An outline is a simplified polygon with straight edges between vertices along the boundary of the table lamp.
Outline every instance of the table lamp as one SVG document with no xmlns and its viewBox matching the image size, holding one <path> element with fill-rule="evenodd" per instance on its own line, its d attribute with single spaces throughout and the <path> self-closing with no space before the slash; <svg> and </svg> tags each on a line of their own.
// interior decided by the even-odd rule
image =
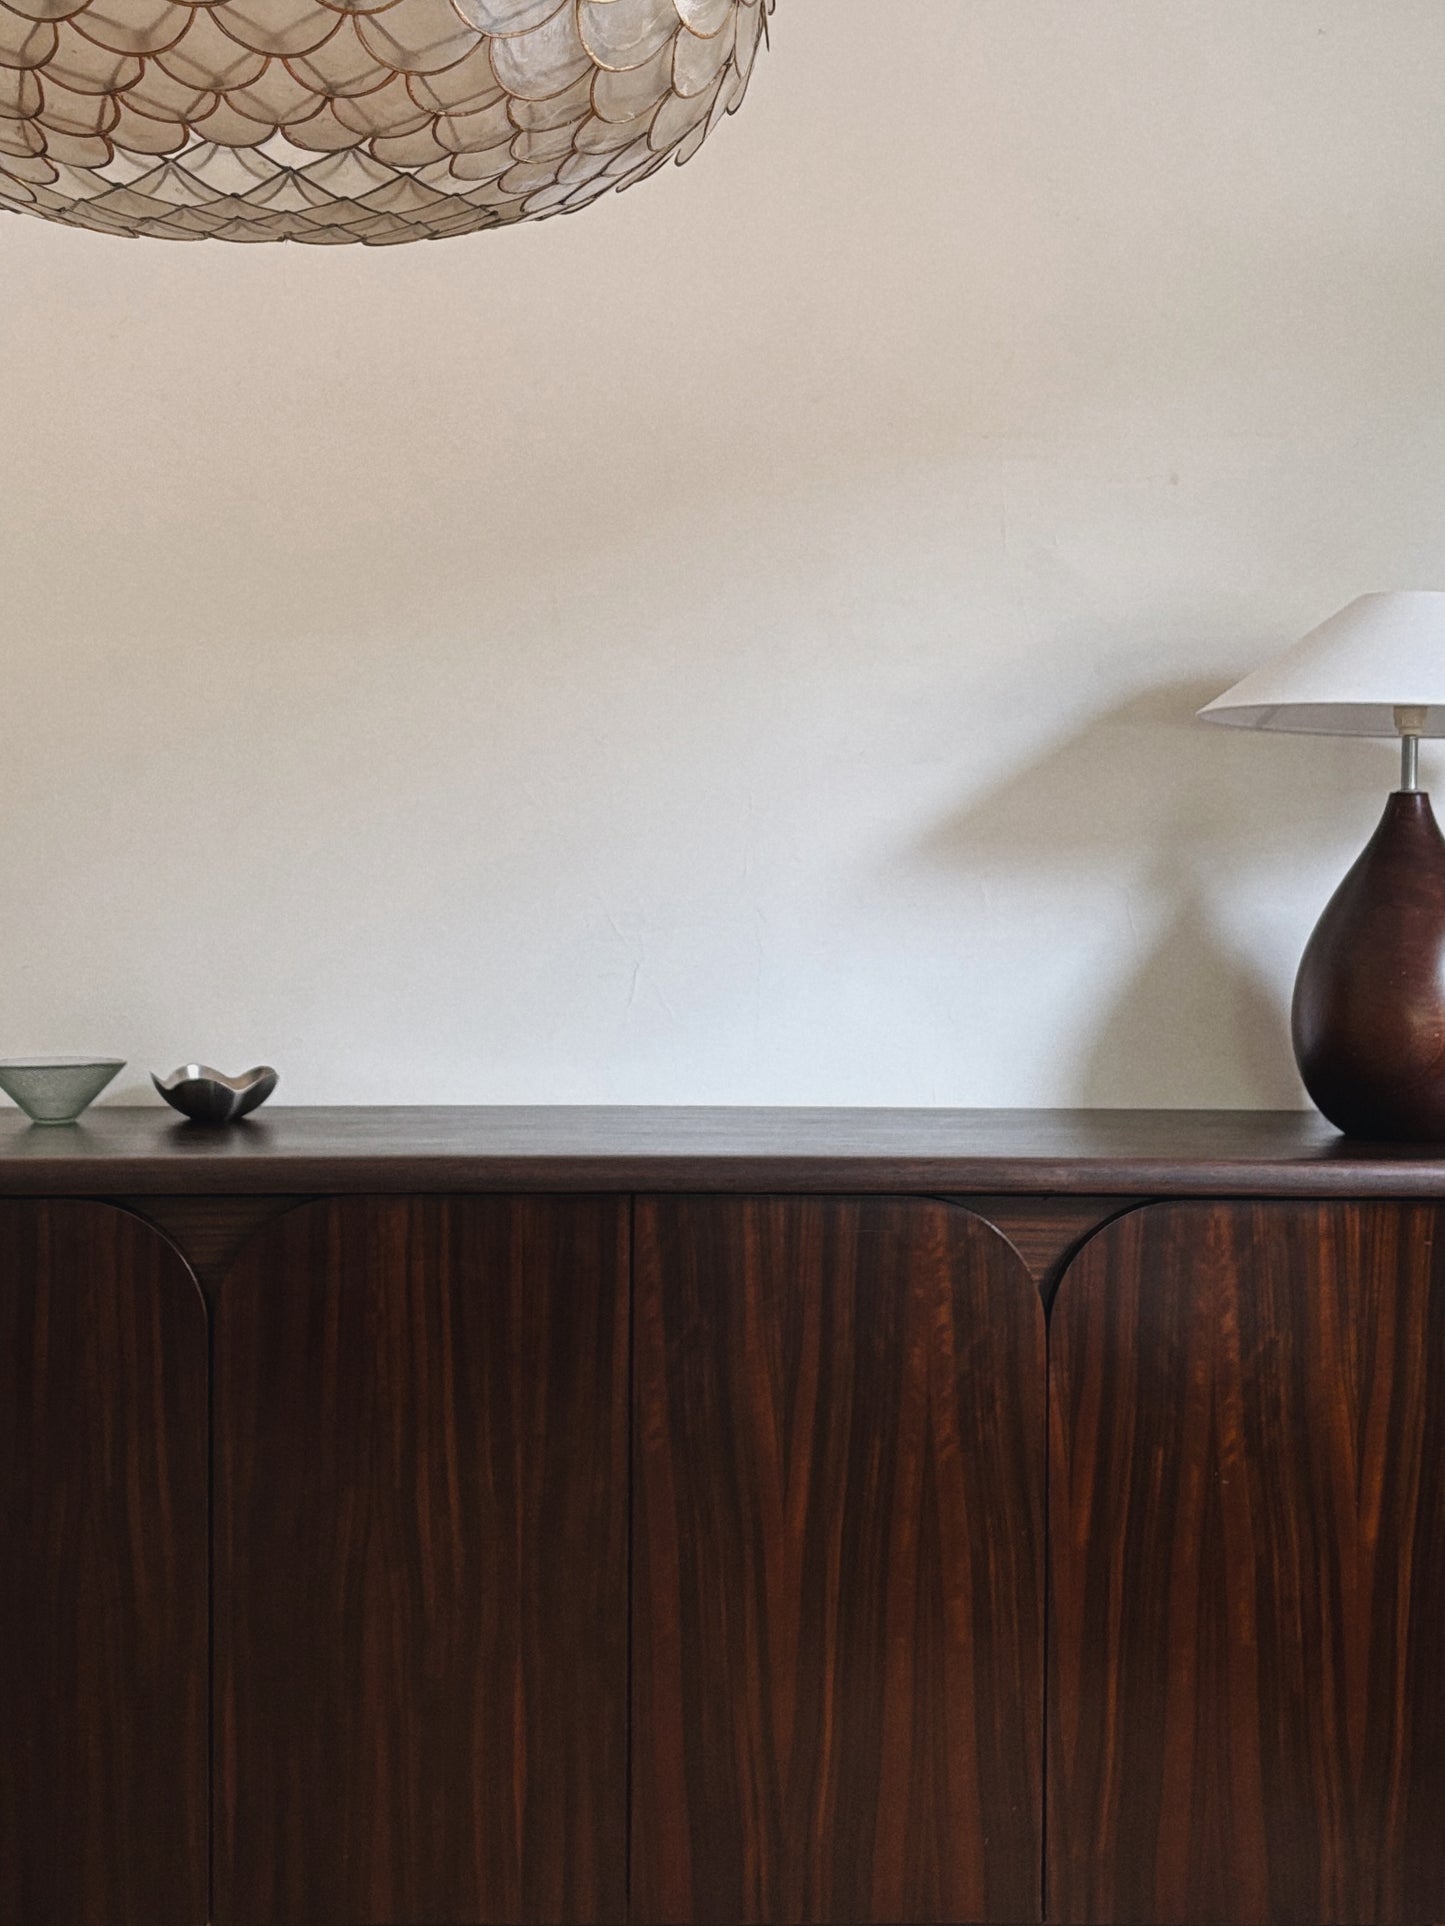
<svg viewBox="0 0 1445 1926">
<path fill-rule="evenodd" d="M 1399 737 L 1402 777 L 1372 838 L 1325 908 L 1303 954 L 1294 990 L 1291 1035 L 1306 1090 L 1324 1115 L 1347 1135 L 1385 1141 L 1445 1141 L 1445 842 L 1418 778 L 1419 739 L 1445 736 L 1445 591 L 1364 594 L 1273 662 L 1248 676 L 1199 712 L 1202 719 L 1242 728 L 1363 737 Z"/>
</svg>

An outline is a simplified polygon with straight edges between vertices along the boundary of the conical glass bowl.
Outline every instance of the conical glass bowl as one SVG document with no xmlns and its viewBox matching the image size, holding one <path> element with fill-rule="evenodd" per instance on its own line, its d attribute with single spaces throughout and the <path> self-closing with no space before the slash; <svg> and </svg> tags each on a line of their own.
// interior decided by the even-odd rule
<svg viewBox="0 0 1445 1926">
<path fill-rule="evenodd" d="M 126 1060 L 67 1057 L 37 1057 L 26 1059 L 0 1060 L 0 1086 L 35 1124 L 56 1125 L 74 1123 L 121 1070 Z"/>
</svg>

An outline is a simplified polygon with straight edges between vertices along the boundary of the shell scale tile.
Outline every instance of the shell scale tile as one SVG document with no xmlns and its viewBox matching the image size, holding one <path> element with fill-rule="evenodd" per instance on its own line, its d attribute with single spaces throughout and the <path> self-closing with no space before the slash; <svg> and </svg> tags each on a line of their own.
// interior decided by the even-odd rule
<svg viewBox="0 0 1445 1926">
<path fill-rule="evenodd" d="M 378 245 L 442 238 L 570 212 L 690 156 L 743 99 L 775 0 L 209 0 L 0 0 L 0 208 L 123 236 Z"/>
</svg>

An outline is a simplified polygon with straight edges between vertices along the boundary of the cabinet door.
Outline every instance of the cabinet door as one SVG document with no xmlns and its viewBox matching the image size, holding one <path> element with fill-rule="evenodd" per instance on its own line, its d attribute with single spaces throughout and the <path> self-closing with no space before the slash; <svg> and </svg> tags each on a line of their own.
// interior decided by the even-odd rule
<svg viewBox="0 0 1445 1926">
<path fill-rule="evenodd" d="M 963 1210 L 929 1201 L 676 1198 L 638 1201 L 636 1255 L 632 1913 L 639 1922 L 1027 1921 L 1039 1918 L 1042 1862 L 1042 1523 L 1046 1452 L 1044 1322 L 1038 1295 L 1021 1262 L 998 1234 Z"/>
<path fill-rule="evenodd" d="M 1445 1919 L 1445 1212 L 1428 1204 L 1268 1203 L 1156 1205 L 1124 1218 L 1095 1237 L 1064 1277 L 1052 1320 L 1049 1916 L 1065 1922 L 1419 1922 Z"/>
<path fill-rule="evenodd" d="M 0 1202 L 0 1919 L 21 1926 L 203 1926 L 207 1916 L 207 1333 L 204 1303 L 187 1267 L 163 1237 L 122 1211 L 84 1202 Z"/>
<path fill-rule="evenodd" d="M 627 1203 L 609 1199 L 391 1199 L 316 1202 L 286 1215 L 254 1237 L 221 1283 L 216 1314 L 216 1918 L 228 1926 L 478 1926 L 485 1922 L 607 1922 L 625 1917 Z"/>
</svg>

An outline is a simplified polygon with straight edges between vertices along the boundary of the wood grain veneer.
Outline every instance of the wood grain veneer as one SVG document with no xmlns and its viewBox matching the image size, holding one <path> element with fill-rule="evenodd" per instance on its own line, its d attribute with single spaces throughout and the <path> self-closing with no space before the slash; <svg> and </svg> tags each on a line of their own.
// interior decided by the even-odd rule
<svg viewBox="0 0 1445 1926">
<path fill-rule="evenodd" d="M 297 1198 L 238 1195 L 151 1195 L 114 1200 L 160 1230 L 183 1255 L 206 1293 L 212 1290 L 249 1237 L 270 1219 L 296 1206 Z"/>
<path fill-rule="evenodd" d="M 753 1922 L 1036 1920 L 1040 1909 L 1045 1376 L 1043 1312 L 1034 1283 L 1006 1241 L 964 1210 L 927 1200 L 640 1199 L 636 1228 L 633 1918 L 650 1926 Z"/>
<path fill-rule="evenodd" d="M 949 1200 L 968 1209 L 1001 1233 L 1010 1243 L 1028 1269 L 1048 1306 L 1069 1260 L 1086 1239 L 1113 1218 L 1142 1201 L 1138 1198 L 1053 1196 L 1027 1197 L 993 1196 L 960 1196 Z"/>
<path fill-rule="evenodd" d="M 129 1215 L 97 1204 L 0 1203 L 0 1919 L 21 1926 L 197 1926 L 207 1919 L 207 1334 L 205 1308 L 193 1278 L 164 1239 Z"/>
<path fill-rule="evenodd" d="M 224 1926 L 472 1926 L 623 1921 L 626 1912 L 627 1206 L 611 1199 L 377 1199 L 306 1204 L 255 1234 L 219 1285 L 215 1314 L 216 1919 Z"/>
<path fill-rule="evenodd" d="M 195 1126 L 158 1107 L 96 1109 L 64 1131 L 33 1129 L 14 1113 L 0 1113 L 0 1194 L 147 1195 L 656 1191 L 1098 1195 L 1445 1195 L 1445 1147 L 1348 1143 L 1312 1112 L 817 1110 L 538 1108 L 313 1110 L 270 1106 L 232 1128 Z"/>
<path fill-rule="evenodd" d="M 1149 1206 L 1112 1224 L 1087 1245 L 1062 1282 L 1051 1325 L 1052 1414 L 1048 1909 L 1054 1920 L 1288 1926 L 1445 1920 L 1445 1213 L 1432 1204 L 1184 1203 Z"/>
<path fill-rule="evenodd" d="M 0 1926 L 622 1926 L 665 1926 L 1036 1920 L 1044 1886 L 1060 1926 L 1422 1926 L 1445 1920 L 1445 1170 L 1437 1149 L 1351 1145 L 1302 1114 L 620 1110 L 268 1111 L 234 1130 L 200 1130 L 150 1109 L 97 1111 L 66 1132 L 0 1122 L 0 1444 Z M 207 1665 L 214 1668 L 213 1891 L 207 1914 Z M 207 1620 L 206 1447 L 214 1445 L 213 1648 Z M 1044 1536 L 1054 1575 L 1044 1712 Z M 210 1438 L 205 1290 L 213 1311 L 214 1395 Z"/>
</svg>

